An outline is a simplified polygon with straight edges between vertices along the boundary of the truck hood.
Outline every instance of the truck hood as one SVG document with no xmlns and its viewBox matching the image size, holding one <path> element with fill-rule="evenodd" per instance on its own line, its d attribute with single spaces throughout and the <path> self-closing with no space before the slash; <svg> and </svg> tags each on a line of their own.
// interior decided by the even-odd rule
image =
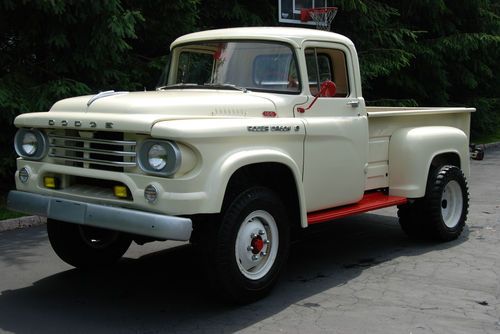
<svg viewBox="0 0 500 334">
<path fill-rule="evenodd" d="M 142 92 L 125 92 L 103 97 L 95 100 L 88 106 L 88 102 L 95 96 L 91 95 L 65 99 L 55 103 L 49 112 L 22 114 L 15 119 L 15 126 L 22 127 L 69 128 L 77 128 L 83 130 L 116 129 L 120 131 L 127 131 L 143 133 L 149 133 L 154 124 L 161 121 L 196 118 L 219 117 L 225 118 L 244 117 L 261 117 L 264 111 L 276 111 L 276 106 L 270 99 L 247 92 L 235 91 L 194 89 L 184 90 L 177 90 Z"/>
</svg>

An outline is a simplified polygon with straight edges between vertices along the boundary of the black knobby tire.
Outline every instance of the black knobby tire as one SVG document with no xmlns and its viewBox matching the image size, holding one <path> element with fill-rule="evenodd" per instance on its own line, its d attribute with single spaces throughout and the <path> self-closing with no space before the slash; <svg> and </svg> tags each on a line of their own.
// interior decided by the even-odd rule
<svg viewBox="0 0 500 334">
<path fill-rule="evenodd" d="M 452 166 L 444 166 L 434 174 L 432 181 L 428 186 L 426 197 L 426 210 L 429 221 L 429 230 L 432 237 L 442 241 L 449 241 L 458 238 L 462 232 L 467 218 L 469 202 L 469 196 L 467 182 L 463 173 L 458 167 Z"/>
<path fill-rule="evenodd" d="M 132 239 L 128 234 L 89 226 L 85 226 L 48 219 L 47 224 L 48 237 L 52 247 L 58 256 L 67 263 L 77 268 L 90 269 L 104 268 L 115 263 L 120 259 L 130 246 Z"/>
<path fill-rule="evenodd" d="M 419 239 L 424 238 L 428 236 L 428 226 L 424 213 L 423 215 L 424 205 L 424 199 L 417 199 L 403 205 L 398 206 L 398 211 L 399 223 L 402 229 L 410 238 Z"/>
<path fill-rule="evenodd" d="M 462 232 L 467 218 L 469 202 L 469 196 L 467 182 L 463 173 L 459 168 L 455 166 L 447 165 L 433 171 L 429 174 L 425 197 L 421 199 L 417 199 L 411 203 L 399 207 L 398 214 L 401 226 L 406 233 L 411 237 L 422 238 L 430 238 L 442 241 L 449 241 L 458 238 Z"/>
<path fill-rule="evenodd" d="M 204 242 L 205 247 L 213 247 L 213 252 L 209 252 L 214 271 L 214 282 L 227 299 L 240 303 L 248 303 L 260 299 L 268 293 L 276 282 L 288 256 L 290 239 L 289 223 L 285 208 L 278 196 L 270 189 L 263 187 L 253 187 L 243 192 L 235 198 L 222 215 L 215 237 L 210 246 L 208 242 Z M 259 257 L 255 262 L 251 262 L 253 256 Z M 253 250 L 249 250 L 247 246 L 255 246 Z"/>
</svg>

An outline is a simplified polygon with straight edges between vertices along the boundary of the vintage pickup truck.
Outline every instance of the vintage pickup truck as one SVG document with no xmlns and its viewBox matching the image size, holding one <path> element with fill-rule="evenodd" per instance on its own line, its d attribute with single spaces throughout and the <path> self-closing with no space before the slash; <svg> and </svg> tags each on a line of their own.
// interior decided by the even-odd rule
<svg viewBox="0 0 500 334">
<path fill-rule="evenodd" d="M 286 261 L 293 231 L 346 216 L 390 206 L 397 206 L 401 226 L 410 236 L 427 237 L 445 241 L 457 238 L 463 230 L 468 211 L 469 135 L 471 108 L 410 108 L 366 107 L 362 95 L 360 71 L 355 47 L 348 38 L 334 33 L 298 28 L 261 27 L 216 30 L 193 33 L 180 37 L 172 43 L 170 61 L 162 83 L 155 91 L 143 92 L 108 91 L 59 101 L 47 112 L 28 113 L 16 117 L 15 149 L 18 154 L 15 191 L 9 193 L 8 204 L 14 210 L 48 217 L 48 234 L 52 247 L 62 260 L 79 268 L 103 267 L 118 261 L 133 240 L 139 244 L 155 240 L 189 240 L 199 246 L 221 294 L 241 302 L 248 302 L 264 296 L 271 289 Z"/>
</svg>

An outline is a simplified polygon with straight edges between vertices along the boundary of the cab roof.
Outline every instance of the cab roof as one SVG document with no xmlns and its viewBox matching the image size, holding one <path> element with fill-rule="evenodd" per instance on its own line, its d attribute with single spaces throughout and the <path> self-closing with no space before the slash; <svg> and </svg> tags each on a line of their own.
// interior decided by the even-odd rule
<svg viewBox="0 0 500 334">
<path fill-rule="evenodd" d="M 354 46 L 353 42 L 348 38 L 342 35 L 335 33 L 312 29 L 304 28 L 280 27 L 245 27 L 243 28 L 232 28 L 209 30 L 187 34 L 176 39 L 171 45 L 171 49 L 177 45 L 196 42 L 214 40 L 263 40 L 278 41 L 288 43 L 300 49 L 305 41 L 320 41 L 337 42 L 345 45 Z"/>
</svg>

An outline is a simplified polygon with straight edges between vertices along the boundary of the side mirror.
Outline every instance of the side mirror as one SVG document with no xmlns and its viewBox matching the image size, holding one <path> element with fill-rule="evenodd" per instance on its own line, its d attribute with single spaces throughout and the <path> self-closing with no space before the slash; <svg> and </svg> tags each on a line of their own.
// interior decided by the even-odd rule
<svg viewBox="0 0 500 334">
<path fill-rule="evenodd" d="M 334 97 L 336 93 L 336 86 L 334 82 L 330 80 L 325 80 L 327 81 L 322 82 L 320 86 L 320 90 L 311 103 L 307 108 L 300 107 L 296 108 L 299 113 L 303 113 L 308 110 L 311 109 L 319 97 Z"/>
<path fill-rule="evenodd" d="M 334 97 L 336 94 L 336 86 L 334 82 L 330 80 L 325 80 L 327 81 L 322 82 L 320 87 L 320 91 L 319 95 L 322 97 Z"/>
</svg>

